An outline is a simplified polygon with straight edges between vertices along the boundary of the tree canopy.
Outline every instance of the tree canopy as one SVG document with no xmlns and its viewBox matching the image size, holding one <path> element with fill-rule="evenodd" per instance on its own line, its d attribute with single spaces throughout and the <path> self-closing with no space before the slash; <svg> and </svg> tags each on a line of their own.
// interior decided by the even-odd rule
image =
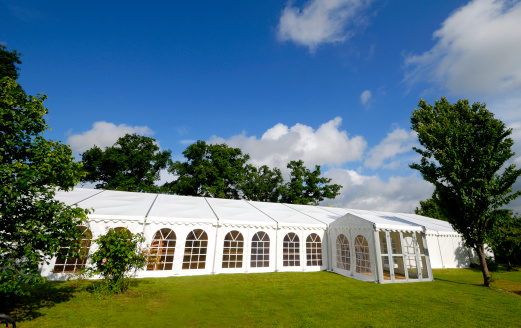
<svg viewBox="0 0 521 328">
<path fill-rule="evenodd" d="M 83 165 L 87 174 L 81 181 L 96 183 L 96 188 L 101 189 L 105 189 L 140 192 L 157 192 L 159 189 L 154 183 L 160 179 L 160 170 L 166 169 L 171 152 L 168 150 L 161 151 L 153 138 L 142 136 L 135 134 L 128 134 L 123 137 L 119 138 L 113 146 L 107 147 L 103 150 L 96 146 L 88 150 L 82 154 Z"/>
<path fill-rule="evenodd" d="M 512 186 L 521 173 L 513 164 L 505 167 L 506 163 L 514 154 L 511 149 L 513 142 L 509 136 L 512 132 L 486 108 L 485 104 L 475 103 L 470 106 L 468 100 L 460 100 L 454 104 L 449 103 L 444 97 L 432 106 L 421 100 L 411 116 L 412 129 L 417 132 L 419 141 L 423 148 L 413 148 L 422 156 L 420 163 L 411 164 L 410 167 L 419 171 L 426 181 L 435 185 L 435 200 L 439 206 L 443 208 L 449 222 L 464 237 L 466 245 L 475 249 L 480 259 L 485 285 L 490 286 L 490 275 L 485 261 L 484 244 L 492 241 L 500 222 L 496 212 L 521 194 L 521 191 L 512 192 Z"/>
<path fill-rule="evenodd" d="M 220 198 L 241 199 L 270 202 L 282 202 L 319 205 L 317 204 L 326 198 L 335 198 L 342 186 L 330 184 L 331 180 L 321 176 L 320 166 L 316 166 L 315 170 L 311 171 L 305 167 L 303 161 L 291 161 L 287 167 L 291 170 L 289 182 L 285 183 L 280 169 L 276 168 L 271 169 L 265 165 L 258 167 L 247 163 L 250 157 L 238 148 L 233 148 L 223 144 L 208 144 L 203 141 L 199 141 L 187 147 L 183 154 L 187 160 L 183 162 L 179 161 L 169 163 L 169 172 L 179 178 L 162 186 L 162 191 L 181 195 L 204 196 Z"/>
<path fill-rule="evenodd" d="M 245 180 L 245 167 L 246 163 L 249 159 L 249 155 L 245 154 L 238 148 L 233 148 L 223 144 L 208 144 L 203 141 L 199 141 L 190 145 L 182 152 L 187 161 L 181 162 L 182 161 L 171 162 L 168 170 L 170 173 L 178 176 L 177 180 L 164 185 L 162 189 L 168 192 L 182 195 L 199 196 L 204 196 L 220 198 L 239 199 L 240 195 L 239 187 Z"/>
<path fill-rule="evenodd" d="M 44 116 L 48 111 L 43 105 L 46 96 L 27 96 L 20 86 L 10 77 L 5 77 L 0 80 L 0 264 L 0 291 L 8 296 L 12 294 L 23 294 L 22 284 L 32 284 L 43 281 L 38 270 L 39 264 L 58 254 L 61 248 L 69 247 L 69 255 L 73 255 L 80 239 L 81 231 L 75 227 L 86 220 L 87 211 L 76 207 L 67 206 L 53 198 L 57 189 L 70 190 L 79 182 L 83 172 L 81 164 L 74 162 L 70 148 L 64 144 L 43 138 L 42 134 L 48 127 L 45 122 Z"/>
<path fill-rule="evenodd" d="M 4 77 L 9 77 L 15 80 L 19 77 L 18 69 L 20 69 L 15 65 L 22 63 L 20 59 L 21 54 L 15 50 L 7 51 L 5 46 L 0 44 L 0 79 Z"/>
</svg>

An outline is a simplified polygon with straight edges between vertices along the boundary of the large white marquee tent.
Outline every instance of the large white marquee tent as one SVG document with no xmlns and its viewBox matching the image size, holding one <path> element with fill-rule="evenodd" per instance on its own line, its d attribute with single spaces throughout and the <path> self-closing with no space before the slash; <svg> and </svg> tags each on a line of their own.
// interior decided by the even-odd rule
<svg viewBox="0 0 521 328">
<path fill-rule="evenodd" d="M 238 273 L 329 270 L 356 279 L 381 283 L 424 281 L 432 280 L 431 268 L 451 268 L 468 267 L 473 257 L 472 252 L 463 246 L 462 239 L 447 222 L 412 214 L 403 214 L 345 209 L 341 208 L 196 197 L 77 188 L 69 192 L 57 192 L 57 199 L 69 205 L 75 204 L 83 208 L 92 209 L 85 236 L 97 236 L 105 233 L 108 228 L 125 228 L 134 233 L 143 233 L 151 252 L 159 256 L 160 261 L 137 273 L 137 277 L 158 277 L 226 273 Z M 85 265 L 85 261 L 74 259 L 54 259 L 48 264 L 41 267 L 42 275 L 52 280 L 66 279 L 67 274 Z M 97 245 L 86 239 L 83 244 L 92 253 Z"/>
</svg>

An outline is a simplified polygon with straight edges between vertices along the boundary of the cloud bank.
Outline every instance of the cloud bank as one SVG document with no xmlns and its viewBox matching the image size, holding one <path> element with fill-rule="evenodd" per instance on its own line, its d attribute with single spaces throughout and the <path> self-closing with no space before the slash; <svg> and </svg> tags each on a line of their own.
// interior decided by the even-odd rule
<svg viewBox="0 0 521 328">
<path fill-rule="evenodd" d="M 521 2 L 505 0 L 474 0 L 457 10 L 444 21 L 441 28 L 433 33 L 436 43 L 434 47 L 420 55 L 411 55 L 406 58 L 405 64 L 408 69 L 405 79 L 411 82 L 415 82 L 426 79 L 439 84 L 454 94 L 496 94 L 506 92 L 521 87 L 521 23 Z"/>
<path fill-rule="evenodd" d="M 413 213 L 415 208 L 419 206 L 419 201 L 427 199 L 431 197 L 434 187 L 429 183 L 413 174 L 407 177 L 390 177 L 386 183 L 377 176 L 364 176 L 352 170 L 338 169 L 331 169 L 324 175 L 332 179 L 333 182 L 344 186 L 339 196 L 333 200 L 328 201 L 334 206 L 346 208 L 396 212 Z"/>
<path fill-rule="evenodd" d="M 214 136 L 208 142 L 215 143 L 225 143 L 232 147 L 240 148 L 251 156 L 251 162 L 256 165 L 265 165 L 285 169 L 287 164 L 292 160 L 302 159 L 309 168 L 315 165 L 341 165 L 347 162 L 361 160 L 367 143 L 363 137 L 359 136 L 349 137 L 346 131 L 340 130 L 342 120 L 340 116 L 319 126 L 316 130 L 311 127 L 298 123 L 291 127 L 280 123 L 267 130 L 259 140 L 256 136 L 248 137 L 245 133 L 225 139 Z"/>
</svg>

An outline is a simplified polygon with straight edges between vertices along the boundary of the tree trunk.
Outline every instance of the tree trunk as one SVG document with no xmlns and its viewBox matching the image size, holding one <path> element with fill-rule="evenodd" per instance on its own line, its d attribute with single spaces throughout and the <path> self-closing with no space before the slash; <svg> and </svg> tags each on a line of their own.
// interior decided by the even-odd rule
<svg viewBox="0 0 521 328">
<path fill-rule="evenodd" d="M 484 249 L 484 245 L 480 245 L 475 248 L 475 249 L 478 254 L 479 258 L 484 281 L 484 286 L 489 287 L 490 287 L 490 281 L 491 279 L 486 260 Z"/>
</svg>

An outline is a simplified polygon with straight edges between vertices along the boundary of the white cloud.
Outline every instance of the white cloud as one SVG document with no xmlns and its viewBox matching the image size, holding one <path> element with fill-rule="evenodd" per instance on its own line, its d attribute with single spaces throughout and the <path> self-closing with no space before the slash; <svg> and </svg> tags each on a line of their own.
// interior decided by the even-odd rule
<svg viewBox="0 0 521 328">
<path fill-rule="evenodd" d="M 93 124 L 91 129 L 80 134 L 75 134 L 68 137 L 67 142 L 71 147 L 72 150 L 81 153 L 91 148 L 95 145 L 103 149 L 114 144 L 118 139 L 126 134 L 136 133 L 137 134 L 151 136 L 154 132 L 146 126 L 130 126 L 122 124 L 116 126 L 115 124 L 103 121 L 98 121 Z"/>
<path fill-rule="evenodd" d="M 332 182 L 344 186 L 339 196 L 333 200 L 329 200 L 329 204 L 339 207 L 358 209 L 374 210 L 411 213 L 419 206 L 419 201 L 431 198 L 434 187 L 429 183 L 415 175 L 404 177 L 390 177 L 387 183 L 383 181 L 377 176 L 364 176 L 352 170 L 336 169 L 331 169 L 325 174 L 328 178 L 332 178 Z"/>
<path fill-rule="evenodd" d="M 360 96 L 360 100 L 363 105 L 366 105 L 369 101 L 370 100 L 372 95 L 370 90 L 364 90 Z"/>
<path fill-rule="evenodd" d="M 441 28 L 434 32 L 433 36 L 437 41 L 436 45 L 430 50 L 420 55 L 414 55 L 406 58 L 405 63 L 411 70 L 406 73 L 405 81 L 414 82 L 426 79 L 438 83 L 455 94 L 500 94 L 521 87 L 521 23 L 521 2 L 506 0 L 474 0 L 456 11 L 444 21 Z"/>
<path fill-rule="evenodd" d="M 368 158 L 365 160 L 364 165 L 370 168 L 375 169 L 381 167 L 386 159 L 394 158 L 398 155 L 412 151 L 412 147 L 417 145 L 417 134 L 413 131 L 408 132 L 403 129 L 396 129 L 390 133 L 376 146 L 371 149 L 368 153 Z M 399 166 L 399 162 L 393 161 L 395 162 L 388 163 L 386 168 L 394 169 Z"/>
<path fill-rule="evenodd" d="M 287 164 L 292 160 L 302 159 L 307 167 L 326 164 L 339 165 L 347 162 L 360 160 L 367 144 L 364 138 L 360 136 L 349 137 L 346 132 L 339 129 L 342 119 L 338 117 L 323 124 L 317 129 L 301 124 L 295 124 L 292 128 L 280 123 L 267 130 L 259 140 L 255 136 L 249 137 L 244 133 L 225 139 L 213 136 L 209 142 L 214 143 L 225 143 L 233 147 L 238 147 L 251 156 L 251 162 L 256 165 L 265 165 L 285 169 Z"/>
<path fill-rule="evenodd" d="M 361 10 L 371 1 L 367 0 L 310 0 L 303 5 L 302 8 L 294 7 L 292 1 L 289 2 L 282 12 L 279 23 L 278 30 L 278 38 L 282 41 L 292 41 L 298 44 L 306 46 L 313 52 L 319 44 L 328 43 L 342 42 L 353 36 L 354 31 L 347 28 L 358 25 L 364 20 Z"/>
</svg>

